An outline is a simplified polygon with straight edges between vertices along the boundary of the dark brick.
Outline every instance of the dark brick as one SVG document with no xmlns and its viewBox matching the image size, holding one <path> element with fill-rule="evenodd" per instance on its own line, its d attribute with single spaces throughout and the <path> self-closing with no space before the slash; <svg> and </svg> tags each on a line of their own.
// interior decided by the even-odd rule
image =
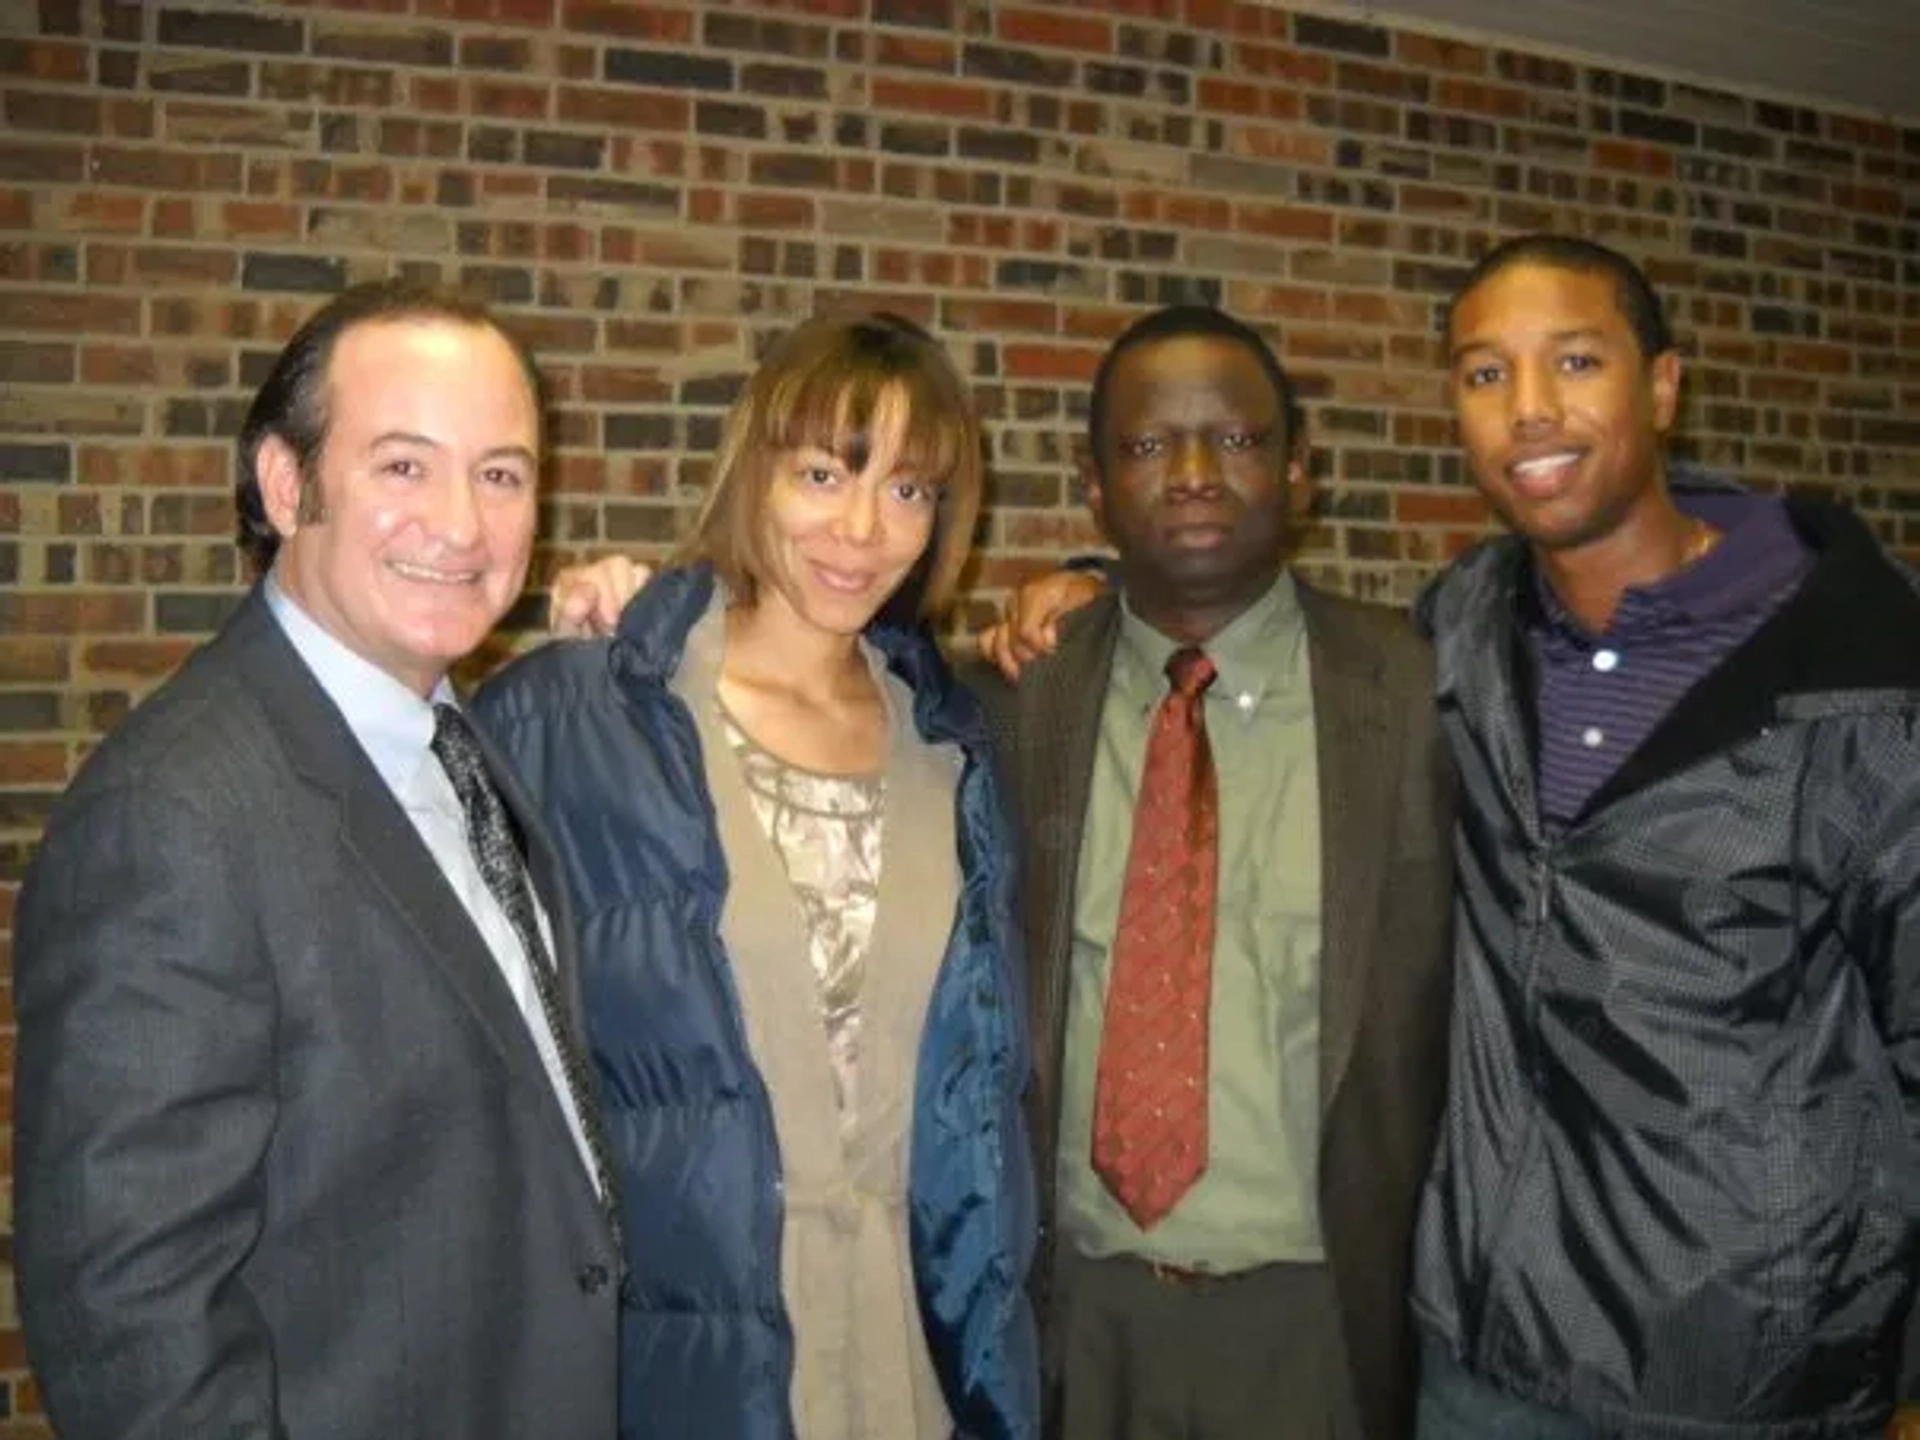
<svg viewBox="0 0 1920 1440">
<path fill-rule="evenodd" d="M 1732 259 L 1745 259 L 1747 254 L 1747 240 L 1745 235 L 1736 231 L 1720 230 L 1704 226 L 1695 226 L 1689 239 L 1689 247 L 1692 254 Z"/>
<path fill-rule="evenodd" d="M 461 288 L 470 290 L 495 304 L 513 305 L 531 303 L 534 293 L 533 277 L 527 269 L 509 266 L 470 266 L 462 266 L 459 273 Z"/>
<path fill-rule="evenodd" d="M 813 145 L 821 142 L 821 117 L 816 113 L 810 112 L 788 113 L 780 117 L 780 138 L 789 145 Z"/>
<path fill-rule="evenodd" d="M 1137 66 L 1120 65 L 1090 60 L 1084 67 L 1084 86 L 1090 93 L 1134 97 L 1146 95 L 1149 72 Z"/>
<path fill-rule="evenodd" d="M 1328 50 L 1357 55 L 1385 58 L 1391 54 L 1392 42 L 1389 32 L 1380 27 L 1346 22 L 1308 14 L 1294 14 L 1293 19 L 1293 37 L 1296 44 L 1306 48 Z"/>
<path fill-rule="evenodd" d="M 64 444 L 0 443 L 0 481 L 42 483 L 68 483 L 73 479 L 71 447 Z"/>
<path fill-rule="evenodd" d="M 754 155 L 749 162 L 749 178 L 752 184 L 774 187 L 810 189 L 823 192 L 833 190 L 836 182 L 836 163 L 832 156 L 800 153 L 773 153 Z"/>
<path fill-rule="evenodd" d="M 60 728 L 60 696 L 53 691 L 0 691 L 0 732 L 54 731 Z M 12 582 L 17 581 L 17 550 L 10 543 L 0 554 L 0 565 L 0 577 Z"/>
<path fill-rule="evenodd" d="M 1425 293 L 1449 296 L 1455 293 L 1468 272 L 1468 266 L 1414 261 L 1396 261 L 1393 266 L 1393 289 L 1406 293 Z"/>
<path fill-rule="evenodd" d="M 437 178 L 435 186 L 435 204 L 443 207 L 458 208 L 471 206 L 474 202 L 475 188 L 472 174 L 453 171 L 443 171 Z"/>
<path fill-rule="evenodd" d="M 843 112 L 834 116 L 834 144 L 839 149 L 866 149 L 870 143 L 871 128 L 869 117 L 849 112 Z"/>
<path fill-rule="evenodd" d="M 1182 304 L 1220 305 L 1224 291 L 1224 282 L 1217 277 L 1188 274 L 1146 273 L 1124 270 L 1120 275 L 1120 297 L 1125 304 L 1162 306 Z M 1085 414 L 1082 407 L 1077 413 Z"/>
<path fill-rule="evenodd" d="M 632 502 L 608 501 L 603 509 L 607 540 L 622 543 L 667 543 L 678 538 L 678 506 Z"/>
<path fill-rule="evenodd" d="M 670 186 L 596 178 L 589 178 L 563 174 L 553 176 L 547 183 L 548 198 L 558 201 L 615 205 L 641 210 L 678 214 L 679 191 Z"/>
<path fill-rule="evenodd" d="M 518 157 L 521 131 L 503 126 L 475 125 L 469 130 L 465 158 L 476 163 L 487 164 L 513 163 Z"/>
<path fill-rule="evenodd" d="M 1754 118 L 1758 124 L 1768 129 L 1792 135 L 1813 136 L 1820 132 L 1819 116 L 1812 110 L 1768 101 L 1757 101 L 1754 106 Z"/>
<path fill-rule="evenodd" d="M 102 48 L 96 56 L 96 72 L 99 83 L 104 87 L 116 89 L 134 89 L 139 85 L 140 55 L 134 51 Z M 229 67 L 239 72 L 243 90 L 223 93 L 243 93 L 248 68 L 242 63 Z"/>
<path fill-rule="evenodd" d="M 249 401 L 238 398 L 223 400 L 172 399 L 166 402 L 162 417 L 162 432 L 170 437 L 224 439 L 238 433 L 244 423 Z"/>
<path fill-rule="evenodd" d="M 1193 68 L 1201 63 L 1200 39 L 1191 31 L 1184 29 L 1148 28 L 1136 25 L 1126 24 L 1119 27 L 1116 37 L 1116 51 L 1127 58 L 1154 61 L 1182 68 Z M 1210 53 L 1207 62 L 1208 68 L 1221 68 L 1221 61 L 1217 53 Z M 1217 51 L 1217 42 L 1209 41 L 1209 51 Z"/>
<path fill-rule="evenodd" d="M 1847 148 L 1794 139 L 1786 142 L 1784 149 L 1784 161 L 1790 165 L 1848 175 L 1854 172 L 1856 152 Z"/>
<path fill-rule="evenodd" d="M 16 143 L 0 140 L 0 179 L 40 182 L 77 183 L 83 179 L 84 152 L 77 144 L 55 143 Z"/>
<path fill-rule="evenodd" d="M 50 583 L 72 584 L 76 577 L 77 545 L 70 543 L 48 545 L 44 554 L 43 566 L 45 579 Z"/>
<path fill-rule="evenodd" d="M 666 53 L 617 47 L 606 50 L 603 73 L 609 81 L 673 89 L 729 90 L 733 88 L 733 68 L 731 62 L 677 53 Z"/>
<path fill-rule="evenodd" d="M 495 36 L 467 36 L 458 45 L 458 63 L 463 70 L 490 70 L 521 74 L 532 70 L 534 63 L 533 45 L 526 39 Z"/>
<path fill-rule="evenodd" d="M 696 133 L 752 139 L 764 139 L 767 135 L 766 112 L 763 107 L 715 100 L 700 100 L 695 105 L 694 120 Z"/>
<path fill-rule="evenodd" d="M 1707 125 L 1700 130 L 1700 145 L 1707 150 L 1749 158 L 1773 159 L 1775 154 L 1775 141 L 1769 136 L 1755 131 Z"/>
<path fill-rule="evenodd" d="M 164 634 L 205 634 L 218 630 L 239 602 L 240 594 L 229 591 L 206 593 L 176 592 L 157 593 L 154 597 L 155 629 Z"/>
<path fill-rule="evenodd" d="M 951 30 L 956 28 L 956 0 L 872 0 L 872 24 Z"/>
<path fill-rule="evenodd" d="M 320 294 L 336 293 L 346 285 L 346 268 L 343 260 L 333 257 L 255 252 L 244 255 L 242 263 L 241 282 L 244 289 Z"/>
<path fill-rule="evenodd" d="M 524 159 L 528 164 L 551 168 L 591 170 L 600 168 L 604 159 L 605 140 L 601 137 L 568 132 L 528 131 L 524 140 Z"/>
<path fill-rule="evenodd" d="M 277 54 L 299 54 L 305 47 L 304 26 L 300 20 L 231 12 L 206 13 L 169 7 L 158 14 L 158 44 Z"/>
<path fill-rule="evenodd" d="M 1587 72 L 1587 87 L 1590 93 L 1640 106 L 1658 108 L 1666 105 L 1667 89 L 1662 82 L 1646 77 L 1595 68 Z"/>
<path fill-rule="evenodd" d="M 1071 60 L 1008 47 L 975 43 L 965 46 L 962 61 L 962 73 L 968 76 L 1030 86 L 1064 90 L 1074 85 L 1075 67 Z"/>
<path fill-rule="evenodd" d="M 722 374 L 691 378 L 682 382 L 678 387 L 677 398 L 679 404 L 720 408 L 731 405 L 739 395 L 745 383 L 745 377 L 737 374 Z"/>
<path fill-rule="evenodd" d="M 609 450 L 672 450 L 676 444 L 675 416 L 654 412 L 609 413 L 604 420 L 604 447 Z"/>
<path fill-rule="evenodd" d="M 809 59 L 822 59 L 828 57 L 830 32 L 825 26 L 805 25 L 770 19 L 749 17 L 726 12 L 710 12 L 702 19 L 705 44 L 716 49 L 746 51 Z"/>
<path fill-rule="evenodd" d="M 879 149 L 894 154 L 925 156 L 945 156 L 952 150 L 952 139 L 948 128 L 945 124 L 927 123 L 895 122 L 881 125 Z"/>
<path fill-rule="evenodd" d="M 1811 312 L 1794 310 L 1783 306 L 1757 305 L 1752 307 L 1750 314 L 1751 327 L 1758 333 L 1815 337 L 1820 333 L 1819 317 Z"/>
<path fill-rule="evenodd" d="M 758 63 L 743 65 L 740 70 L 738 85 L 740 92 L 764 96 L 823 100 L 827 98 L 825 73 L 819 69 Z"/>
<path fill-rule="evenodd" d="M 961 127 L 957 133 L 958 154 L 965 159 L 992 161 L 1005 164 L 1034 165 L 1039 161 L 1040 149 L 1038 137 L 1030 133 L 1000 129 L 986 129 L 974 127 Z"/>
<path fill-rule="evenodd" d="M 382 27 L 375 29 L 326 29 L 315 35 L 311 49 L 313 55 L 320 58 L 356 60 L 424 68 L 443 68 L 452 65 L 455 52 L 454 39 L 448 32 L 430 29 Z"/>
<path fill-rule="evenodd" d="M 1622 107 L 1618 112 L 1618 133 L 1628 137 L 1675 145 L 1692 146 L 1698 142 L 1699 126 L 1693 121 Z"/>
</svg>

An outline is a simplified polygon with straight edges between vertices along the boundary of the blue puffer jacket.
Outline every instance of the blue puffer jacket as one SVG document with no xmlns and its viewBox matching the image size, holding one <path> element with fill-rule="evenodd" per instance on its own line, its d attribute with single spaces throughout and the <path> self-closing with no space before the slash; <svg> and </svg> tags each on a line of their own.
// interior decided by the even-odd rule
<svg viewBox="0 0 1920 1440">
<path fill-rule="evenodd" d="M 568 875 L 581 932 L 582 988 L 610 1143 L 620 1172 L 632 1272 L 623 1290 L 621 1430 L 622 1440 L 794 1440 L 788 1397 L 794 1345 L 781 1294 L 782 1167 L 769 1100 L 749 1048 L 719 921 L 728 881 L 693 717 L 669 687 L 690 630 L 707 610 L 716 583 L 705 566 L 662 573 L 629 606 L 612 640 L 550 645 L 510 666 L 476 698 L 475 713 L 540 802 Z M 1032 1160 L 1019 1102 L 1029 1064 L 1010 846 L 979 714 L 926 635 L 876 626 L 868 637 L 913 692 L 916 729 L 927 741 L 958 743 L 966 757 L 956 796 L 962 891 L 920 1044 L 910 1160 L 911 1252 L 933 1360 L 959 1433 L 982 1440 L 1021 1440 L 1038 1434 L 1038 1348 L 1024 1288 L 1036 1230 Z"/>
</svg>

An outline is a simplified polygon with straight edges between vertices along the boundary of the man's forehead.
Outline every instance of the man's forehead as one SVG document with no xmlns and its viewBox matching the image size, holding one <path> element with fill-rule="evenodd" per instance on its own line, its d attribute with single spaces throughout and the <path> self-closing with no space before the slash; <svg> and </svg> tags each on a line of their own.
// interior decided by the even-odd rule
<svg viewBox="0 0 1920 1440">
<path fill-rule="evenodd" d="M 1137 391 L 1166 394 L 1195 394 L 1272 395 L 1273 387 L 1260 360 L 1245 345 L 1225 336 L 1201 334 L 1164 337 L 1140 344 L 1122 353 L 1115 367 L 1115 384 Z"/>
</svg>

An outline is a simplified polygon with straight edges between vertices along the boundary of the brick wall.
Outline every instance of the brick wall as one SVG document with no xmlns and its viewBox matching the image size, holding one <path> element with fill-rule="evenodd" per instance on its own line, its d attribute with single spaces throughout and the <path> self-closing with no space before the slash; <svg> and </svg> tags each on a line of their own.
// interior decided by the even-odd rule
<svg viewBox="0 0 1920 1440">
<path fill-rule="evenodd" d="M 0 13 L 0 956 L 16 887 L 43 819 L 79 754 L 224 613 L 240 578 L 231 536 L 229 441 L 253 383 L 296 322 L 343 282 L 405 270 L 478 286 L 518 318 L 544 358 L 562 407 L 543 561 L 669 542 L 699 489 L 722 410 L 769 334 L 819 306 L 884 304 L 938 328 L 972 375 L 992 434 L 995 475 L 977 596 L 1092 538 L 1069 481 L 1085 383 L 1103 344 L 1140 306 L 1204 296 L 1270 328 L 1309 399 L 1324 512 L 1311 544 L 1313 569 L 1358 592 L 1401 598 L 1481 523 L 1449 444 L 1433 325 L 1437 298 L 1490 237 L 1518 228 L 1567 228 L 1602 236 L 1643 259 L 1671 301 L 1692 362 L 1683 447 L 1763 482 L 1811 485 L 1850 496 L 1898 545 L 1920 544 L 1920 129 L 1606 68 L 1225 0 L 1132 0 L 1056 5 L 927 0 L 642 4 L 621 0 L 348 0 L 272 3 L 9 0 Z M 41 1433 L 5 1286 L 0 1286 L 0 1437 Z"/>
</svg>

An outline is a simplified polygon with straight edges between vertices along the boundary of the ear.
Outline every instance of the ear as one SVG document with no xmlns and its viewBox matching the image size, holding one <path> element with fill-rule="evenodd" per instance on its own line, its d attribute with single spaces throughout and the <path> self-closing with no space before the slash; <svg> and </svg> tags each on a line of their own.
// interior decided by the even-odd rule
<svg viewBox="0 0 1920 1440">
<path fill-rule="evenodd" d="M 1078 468 L 1081 485 L 1088 507 L 1101 533 L 1110 543 L 1113 539 L 1106 520 L 1104 490 L 1100 468 L 1096 458 L 1091 452 L 1082 452 L 1078 458 Z"/>
<path fill-rule="evenodd" d="M 1304 520 L 1311 512 L 1316 488 L 1302 455 L 1296 453 L 1287 463 L 1285 474 L 1287 512 L 1294 521 Z"/>
<path fill-rule="evenodd" d="M 299 529 L 303 478 L 298 459 L 286 441 L 277 435 L 269 435 L 261 443 L 256 453 L 254 467 L 267 519 L 283 539 L 292 537 Z"/>
<path fill-rule="evenodd" d="M 1650 387 L 1653 404 L 1653 421 L 1655 432 L 1664 435 L 1672 427 L 1677 411 L 1681 372 L 1681 362 L 1677 350 L 1667 350 L 1654 357 L 1650 365 Z"/>
</svg>

